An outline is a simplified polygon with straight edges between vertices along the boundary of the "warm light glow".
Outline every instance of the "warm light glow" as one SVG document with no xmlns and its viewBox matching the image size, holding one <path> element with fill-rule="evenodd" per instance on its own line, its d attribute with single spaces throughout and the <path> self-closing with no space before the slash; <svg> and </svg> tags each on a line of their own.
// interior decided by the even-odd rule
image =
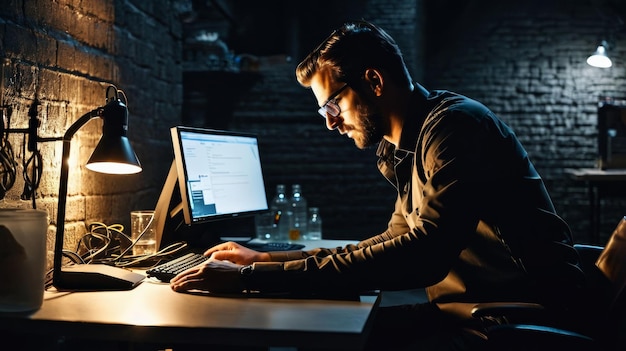
<svg viewBox="0 0 626 351">
<path fill-rule="evenodd" d="M 606 53 L 606 49 L 603 45 L 599 45 L 597 49 L 592 55 L 588 57 L 587 62 L 590 65 L 594 67 L 604 68 L 608 68 L 612 66 L 612 62 Z"/>
<path fill-rule="evenodd" d="M 141 172 L 142 168 L 136 165 L 132 164 L 112 162 L 96 162 L 86 164 L 86 167 L 91 170 L 102 173 L 115 174 L 135 174 Z"/>
</svg>

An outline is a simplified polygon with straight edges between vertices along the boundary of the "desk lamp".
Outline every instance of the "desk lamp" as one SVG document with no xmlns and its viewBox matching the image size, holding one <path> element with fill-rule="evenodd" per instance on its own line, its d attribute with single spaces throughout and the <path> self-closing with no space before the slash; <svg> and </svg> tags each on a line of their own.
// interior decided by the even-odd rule
<svg viewBox="0 0 626 351">
<path fill-rule="evenodd" d="M 64 231 L 69 169 L 69 160 L 71 141 L 74 134 L 91 119 L 98 117 L 103 119 L 102 137 L 85 167 L 91 170 L 103 173 L 118 174 L 133 174 L 142 171 L 140 163 L 126 136 L 128 124 L 128 110 L 126 104 L 119 98 L 124 94 L 113 86 L 108 86 L 107 91 L 106 105 L 95 109 L 82 116 L 68 128 L 62 139 L 63 143 L 60 182 L 58 198 L 57 228 L 55 242 L 53 276 L 53 285 L 60 290 L 128 290 L 134 288 L 145 276 L 122 268 L 100 264 L 78 264 L 62 267 Z M 112 88 L 115 92 L 114 96 L 108 97 Z"/>
</svg>

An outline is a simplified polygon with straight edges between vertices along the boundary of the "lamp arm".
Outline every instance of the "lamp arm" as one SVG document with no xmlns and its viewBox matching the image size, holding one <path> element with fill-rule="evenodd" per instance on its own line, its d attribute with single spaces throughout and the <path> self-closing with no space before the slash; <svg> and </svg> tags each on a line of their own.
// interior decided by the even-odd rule
<svg viewBox="0 0 626 351">
<path fill-rule="evenodd" d="M 99 107 L 83 115 L 68 128 L 63 137 L 63 141 L 70 141 L 76 132 L 89 121 L 94 118 L 102 116 L 103 107 Z"/>
<path fill-rule="evenodd" d="M 66 204 L 69 170 L 69 160 L 71 141 L 74 134 L 91 119 L 101 116 L 102 110 L 102 106 L 89 112 L 82 116 L 68 128 L 63 137 L 62 159 L 59 190 L 58 195 L 58 202 L 55 243 L 53 267 L 53 284 L 59 283 L 62 261 Z"/>
</svg>

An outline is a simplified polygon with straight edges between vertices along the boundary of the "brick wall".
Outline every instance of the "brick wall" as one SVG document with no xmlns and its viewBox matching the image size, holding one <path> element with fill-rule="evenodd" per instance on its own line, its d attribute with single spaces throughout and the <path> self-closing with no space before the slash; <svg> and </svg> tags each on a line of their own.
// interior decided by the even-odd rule
<svg viewBox="0 0 626 351">
<path fill-rule="evenodd" d="M 129 176 L 102 175 L 85 170 L 84 165 L 99 138 L 102 124 L 100 119 L 91 120 L 73 137 L 66 219 L 66 247 L 74 249 L 78 236 L 84 234 L 89 223 L 102 222 L 108 224 L 121 223 L 128 227 L 130 209 L 153 208 L 170 163 L 160 162 L 169 149 L 167 127 L 179 122 L 182 97 L 181 58 L 182 27 L 177 15 L 178 1 L 107 0 L 83 2 L 67 0 L 56 1 L 40 0 L 6 0 L 0 7 L 0 54 L 3 76 L 0 105 L 11 111 L 9 128 L 20 129 L 28 126 L 28 111 L 36 99 L 40 104 L 37 109 L 41 125 L 38 130 L 39 137 L 61 137 L 72 123 L 82 115 L 105 103 L 106 89 L 111 84 L 124 91 L 127 97 L 130 116 L 128 136 L 144 168 L 141 174 Z M 47 210 L 52 224 L 49 231 L 48 249 L 51 253 L 54 241 L 61 146 L 61 142 L 42 142 L 37 145 L 42 156 L 43 172 L 35 203 L 35 207 Z M 16 183 L 0 202 L 0 207 L 32 207 L 31 201 L 21 199 L 24 182 L 22 176 L 22 161 L 31 155 L 22 153 L 23 137 L 16 132 L 9 135 L 18 162 Z"/>
<path fill-rule="evenodd" d="M 608 1 L 592 2 L 579 0 L 565 1 L 561 0 L 510 2 L 484 0 L 467 2 L 451 0 L 457 5 L 451 15 L 442 10 L 428 25 L 430 43 L 427 57 L 426 84 L 428 88 L 454 90 L 480 100 L 489 106 L 516 131 L 529 153 L 552 195 L 557 210 L 570 225 L 578 241 L 588 240 L 589 227 L 587 194 L 585 184 L 572 181 L 564 172 L 563 168 L 595 167 L 597 155 L 597 102 L 599 96 L 626 97 L 626 29 L 623 24 L 623 5 L 621 14 Z M 603 202 L 603 239 L 607 238 L 626 211 L 626 200 L 618 197 Z M 608 36 L 612 37 L 614 49 L 610 54 L 614 65 L 609 69 L 593 68 L 584 61 L 595 49 L 601 39 Z"/>
</svg>

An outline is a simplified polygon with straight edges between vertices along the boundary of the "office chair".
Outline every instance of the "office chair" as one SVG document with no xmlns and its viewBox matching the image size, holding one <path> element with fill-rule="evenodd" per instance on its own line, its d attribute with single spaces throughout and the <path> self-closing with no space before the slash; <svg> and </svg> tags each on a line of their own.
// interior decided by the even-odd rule
<svg viewBox="0 0 626 351">
<path fill-rule="evenodd" d="M 560 349 L 570 351 L 603 351 L 626 350 L 626 329 L 626 215 L 619 223 L 604 247 L 591 245 L 577 244 L 573 246 L 579 254 L 581 266 L 587 280 L 583 301 L 565 318 L 556 318 L 542 305 L 530 303 L 487 303 L 475 305 L 471 315 L 484 321 L 493 321 L 492 325 L 486 328 L 486 334 L 491 350 L 533 350 L 554 349 L 555 345 Z"/>
</svg>

